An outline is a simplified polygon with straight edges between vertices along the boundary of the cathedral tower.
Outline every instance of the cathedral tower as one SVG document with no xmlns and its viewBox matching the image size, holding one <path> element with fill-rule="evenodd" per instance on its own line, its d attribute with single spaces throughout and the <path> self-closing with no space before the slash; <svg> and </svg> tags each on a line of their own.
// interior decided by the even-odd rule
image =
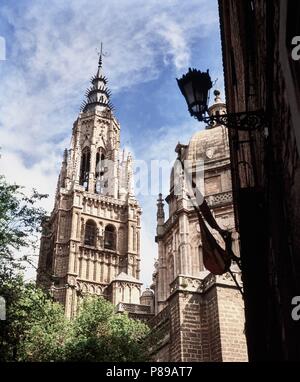
<svg viewBox="0 0 300 382">
<path fill-rule="evenodd" d="M 157 345 L 152 348 L 152 360 L 167 362 L 232 361 L 247 361 L 247 352 L 244 331 L 244 312 L 242 295 L 229 275 L 215 276 L 205 269 L 203 258 L 206 244 L 202 237 L 198 217 L 187 195 L 189 191 L 187 179 L 183 174 L 181 164 L 176 160 L 171 173 L 169 194 L 163 199 L 160 193 L 157 203 L 157 230 L 156 241 L 158 245 L 158 255 L 153 276 L 154 304 L 155 316 L 151 322 L 153 333 L 158 336 Z M 178 144 L 175 150 L 184 162 L 188 173 L 198 186 L 219 226 L 232 233 L 233 249 L 236 255 L 239 255 L 238 237 L 235 227 L 232 193 L 229 148 L 227 130 L 220 123 L 195 133 L 188 144 Z M 214 91 L 215 99 L 209 110 L 209 115 L 226 114 L 226 108 L 220 97 L 220 91 Z M 168 215 L 165 219 L 164 200 L 168 206 Z M 211 232 L 215 239 L 219 241 L 218 232 Z M 234 265 L 231 270 L 236 272 Z"/>
<path fill-rule="evenodd" d="M 66 316 L 72 317 L 76 312 L 79 299 L 86 294 L 102 295 L 116 304 L 120 303 L 139 304 L 141 283 L 139 279 L 140 267 L 140 223 L 141 209 L 133 194 L 132 181 L 132 156 L 120 151 L 120 126 L 113 113 L 107 81 L 102 69 L 102 55 L 100 53 L 97 72 L 91 80 L 91 86 L 87 89 L 86 98 L 79 115 L 73 126 L 70 149 L 65 151 L 57 187 L 54 208 L 49 218 L 44 221 L 41 242 L 37 282 L 43 288 L 50 289 L 55 299 L 65 305 Z"/>
</svg>

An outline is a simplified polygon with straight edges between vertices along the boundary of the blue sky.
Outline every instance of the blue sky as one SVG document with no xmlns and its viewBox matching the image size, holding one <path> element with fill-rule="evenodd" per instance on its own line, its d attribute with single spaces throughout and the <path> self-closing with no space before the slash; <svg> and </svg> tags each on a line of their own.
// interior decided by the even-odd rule
<svg viewBox="0 0 300 382">
<path fill-rule="evenodd" d="M 104 1 L 81 0 L 69 1 L 19 0 L 18 2 L 2 1 L 0 12 L 0 35 L 6 40 L 6 60 L 0 61 L 0 143 L 1 149 L 0 172 L 5 174 L 10 181 L 51 194 L 44 205 L 50 212 L 64 148 L 69 146 L 73 122 L 77 117 L 90 78 L 97 69 L 97 49 L 102 41 L 108 54 L 104 59 L 104 70 L 108 78 L 116 116 L 121 125 L 121 145 L 131 151 L 136 160 L 175 160 L 175 147 L 178 141 L 187 143 L 192 135 L 203 126 L 189 116 L 186 106 L 175 79 L 183 74 L 191 67 L 203 70 L 209 69 L 213 80 L 218 79 L 216 87 L 223 90 L 223 80 L 217 0 L 163 0 L 116 0 Z M 157 255 L 155 239 L 156 196 L 137 195 L 143 209 L 142 230 L 141 276 L 146 285 L 150 285 L 154 259 Z M 168 179 L 164 179 L 164 192 L 168 187 Z M 29 270 L 28 277 L 34 277 L 33 271 Z"/>
</svg>

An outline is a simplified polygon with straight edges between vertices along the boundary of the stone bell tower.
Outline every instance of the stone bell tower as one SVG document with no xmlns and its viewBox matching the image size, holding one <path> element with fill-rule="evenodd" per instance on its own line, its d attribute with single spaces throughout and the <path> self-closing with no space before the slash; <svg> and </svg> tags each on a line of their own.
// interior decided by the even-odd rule
<svg viewBox="0 0 300 382">
<path fill-rule="evenodd" d="M 86 98 L 79 115 L 73 126 L 70 149 L 65 151 L 55 197 L 55 205 L 50 217 L 44 220 L 41 242 L 37 282 L 42 287 L 50 290 L 56 300 L 64 304 L 66 315 L 71 318 L 76 312 L 79 299 L 86 294 L 102 295 L 116 304 L 121 302 L 133 304 L 139 303 L 141 283 L 139 279 L 140 267 L 140 223 L 141 209 L 133 194 L 132 181 L 132 156 L 120 151 L 120 126 L 113 114 L 113 108 L 110 102 L 110 92 L 107 86 L 107 80 L 103 73 L 102 62 L 102 54 L 100 54 L 97 72 L 91 80 L 91 86 L 87 89 Z"/>
</svg>

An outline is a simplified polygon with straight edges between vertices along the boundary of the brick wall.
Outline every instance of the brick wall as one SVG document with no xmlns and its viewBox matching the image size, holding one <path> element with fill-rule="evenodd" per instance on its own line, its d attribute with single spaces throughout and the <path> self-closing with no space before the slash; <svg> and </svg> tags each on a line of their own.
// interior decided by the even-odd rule
<svg viewBox="0 0 300 382">
<path fill-rule="evenodd" d="M 212 288 L 207 291 L 205 298 L 205 304 L 206 308 L 205 310 L 205 314 L 202 319 L 203 323 L 203 327 L 207 327 L 205 338 L 207 344 L 207 349 L 206 356 L 205 360 L 218 362 L 222 361 L 222 351 L 220 339 L 220 327 L 218 307 L 218 300 L 216 288 Z"/>
<path fill-rule="evenodd" d="M 167 306 L 149 322 L 150 327 L 152 327 L 151 333 L 149 337 L 150 341 L 150 354 L 153 361 L 160 362 L 160 361 L 165 362 L 171 361 L 170 354 L 170 310 L 169 306 Z"/>
<path fill-rule="evenodd" d="M 201 321 L 201 315 L 202 311 L 201 302 L 201 296 L 197 294 L 193 294 L 181 292 L 179 295 L 179 305 L 181 316 L 181 333 L 182 342 L 181 346 L 182 352 L 182 361 L 196 361 L 203 360 L 202 328 Z"/>
<path fill-rule="evenodd" d="M 182 359 L 182 334 L 181 330 L 182 318 L 182 314 L 180 300 L 180 296 L 178 292 L 169 300 L 170 316 L 170 360 L 174 362 L 180 362 Z"/>
<path fill-rule="evenodd" d="M 243 301 L 239 291 L 224 287 L 217 287 L 218 313 L 219 320 L 218 321 L 220 334 L 222 358 L 223 361 L 244 362 L 248 360 L 247 354 L 246 339 L 244 333 L 244 310 Z"/>
<path fill-rule="evenodd" d="M 203 293 L 197 292 L 195 293 L 191 292 L 177 291 L 170 297 L 168 306 L 153 319 L 151 323 L 153 329 L 152 334 L 158 337 L 157 346 L 152 348 L 154 361 L 191 362 L 196 362 L 247 361 L 247 350 L 244 332 L 244 311 L 242 297 L 236 289 L 223 284 L 215 284 Z"/>
</svg>

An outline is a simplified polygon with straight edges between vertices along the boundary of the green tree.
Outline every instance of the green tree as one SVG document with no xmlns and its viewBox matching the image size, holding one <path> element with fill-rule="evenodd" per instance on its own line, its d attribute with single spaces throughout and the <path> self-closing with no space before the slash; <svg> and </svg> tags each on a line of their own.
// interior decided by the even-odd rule
<svg viewBox="0 0 300 382">
<path fill-rule="evenodd" d="M 33 254 L 39 235 L 41 223 L 45 215 L 45 210 L 37 206 L 38 201 L 48 196 L 40 194 L 34 189 L 31 196 L 26 196 L 23 191 L 21 186 L 8 184 L 4 176 L 0 175 L 0 296 L 4 297 L 6 304 L 6 321 L 0 321 L 0 360 L 5 361 L 14 361 L 19 360 L 25 357 L 21 352 L 21 344 L 25 346 L 25 339 L 38 322 L 43 326 L 43 319 L 48 316 L 58 317 L 58 311 L 61 307 L 53 304 L 44 294 L 44 293 L 32 284 L 24 284 L 22 273 L 23 250 L 27 249 Z M 45 327 L 45 336 L 49 328 Z M 48 326 L 52 323 L 48 321 Z"/>
<path fill-rule="evenodd" d="M 122 362 L 147 361 L 147 347 L 145 341 L 149 332 L 148 326 L 140 321 L 129 318 L 127 314 L 116 314 L 114 305 L 100 297 L 89 297 L 84 299 L 81 304 L 78 316 L 72 322 L 66 319 L 62 305 L 53 301 L 50 297 L 32 283 L 25 284 L 20 276 L 1 285 L 0 294 L 4 295 L 8 302 L 7 307 L 7 321 L 0 321 L 0 361 L 48 362 L 53 361 L 101 362 L 105 361 L 112 362 Z"/>
<path fill-rule="evenodd" d="M 20 251 L 22 249 L 31 247 L 34 248 L 41 225 L 42 220 L 45 216 L 45 212 L 43 208 L 37 206 L 37 202 L 48 196 L 44 194 L 39 194 L 35 189 L 29 197 L 22 192 L 22 187 L 17 185 L 11 185 L 7 183 L 4 176 L 0 175 L 0 283 L 14 276 L 18 270 L 22 269 L 20 258 L 21 258 Z"/>
<path fill-rule="evenodd" d="M 101 297 L 91 297 L 83 300 L 77 317 L 74 321 L 72 339 L 66 346 L 66 358 L 71 361 L 122 362 L 147 361 L 147 350 L 144 343 L 144 340 L 149 332 L 149 327 L 140 321 L 129 318 L 127 314 L 119 314 L 115 313 L 115 306 Z"/>
<path fill-rule="evenodd" d="M 60 361 L 64 359 L 64 347 L 70 337 L 70 322 L 65 318 L 63 308 L 60 304 L 53 302 L 42 290 L 38 288 L 32 283 L 25 284 L 21 275 L 6 281 L 0 287 L 0 294 L 6 298 L 7 304 L 6 321 L 0 321 L 0 361 Z"/>
</svg>

